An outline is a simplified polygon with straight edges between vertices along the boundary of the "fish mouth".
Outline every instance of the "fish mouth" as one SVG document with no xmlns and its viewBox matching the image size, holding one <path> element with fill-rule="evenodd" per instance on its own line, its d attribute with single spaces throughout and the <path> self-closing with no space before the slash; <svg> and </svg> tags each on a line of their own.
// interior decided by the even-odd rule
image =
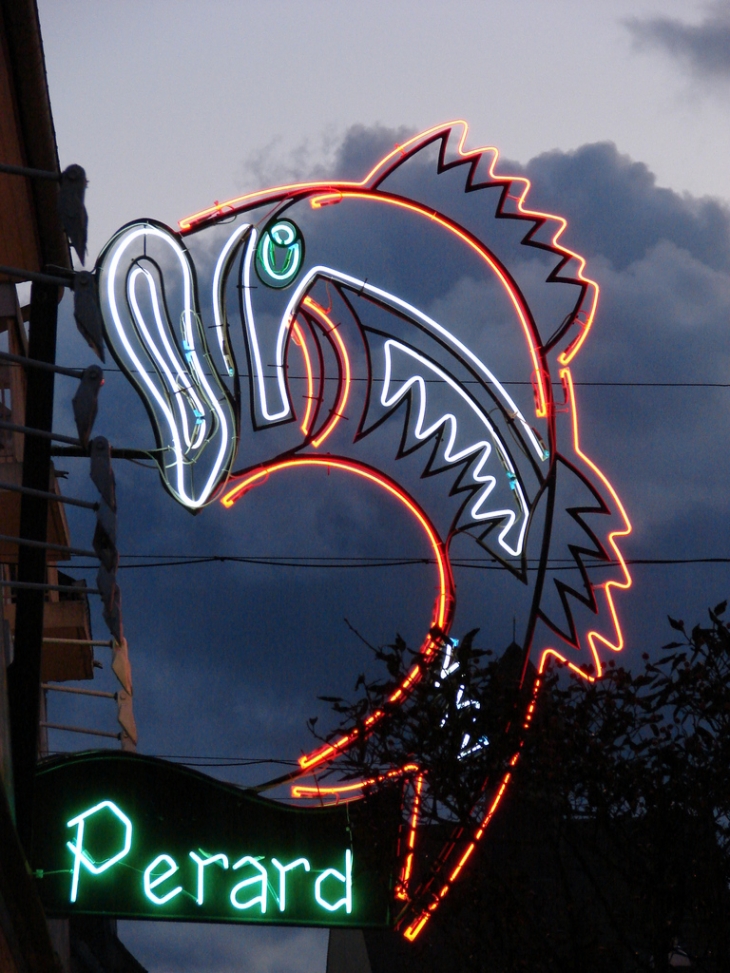
<svg viewBox="0 0 730 973">
<path fill-rule="evenodd" d="M 533 499 L 544 479 L 543 468 L 549 463 L 550 452 L 503 385 L 485 363 L 437 321 L 395 295 L 366 281 L 324 265 L 310 267 L 292 290 L 280 319 L 276 335 L 271 327 L 265 336 L 256 318 L 252 300 L 252 266 L 257 237 L 252 230 L 241 272 L 245 329 L 251 371 L 253 424 L 255 429 L 295 422 L 297 418 L 286 371 L 292 343 L 301 349 L 307 380 L 307 401 L 301 426 L 304 436 L 300 448 L 320 448 L 342 418 L 354 418 L 358 423 L 355 439 L 359 443 L 408 401 L 405 436 L 412 442 L 402 448 L 399 457 L 437 438 L 444 441 L 438 460 L 442 469 L 470 468 L 458 489 L 472 491 L 460 527 L 490 525 L 484 536 L 499 522 L 494 548 L 502 560 L 522 558 Z M 357 344 L 367 345 L 367 407 L 363 415 L 346 415 L 353 371 L 342 324 L 346 315 Z M 323 397 L 323 375 L 314 376 L 312 363 L 322 359 L 322 334 L 334 351 L 338 388 L 325 420 L 317 424 Z M 370 326 L 363 319 L 363 305 L 386 311 L 400 326 L 389 331 Z M 520 450 L 528 457 L 532 486 L 528 487 L 507 437 L 518 440 Z M 453 399 L 450 408 L 441 408 L 426 388 L 439 382 Z M 437 345 L 447 350 L 454 367 L 444 368 L 437 359 Z M 400 336 L 404 320 L 419 336 L 416 344 Z M 340 297 L 337 322 L 331 314 L 333 292 Z M 456 418 L 466 412 L 473 427 L 469 433 L 465 422 Z M 478 394 L 466 389 L 464 377 L 478 388 Z M 313 298 L 318 289 L 326 293 L 326 300 Z M 429 474 L 436 470 L 433 457 L 429 462 Z M 489 412 L 498 414 L 501 431 Z"/>
</svg>

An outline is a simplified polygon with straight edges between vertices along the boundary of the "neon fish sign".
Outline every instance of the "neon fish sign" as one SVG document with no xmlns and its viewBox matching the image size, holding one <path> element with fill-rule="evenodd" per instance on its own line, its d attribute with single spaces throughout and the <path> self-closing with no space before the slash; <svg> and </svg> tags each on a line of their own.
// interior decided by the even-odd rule
<svg viewBox="0 0 730 973">
<path fill-rule="evenodd" d="M 343 806 L 318 810 L 286 807 L 156 759 L 106 752 L 57 761 L 43 768 L 36 781 L 41 799 L 32 856 L 41 895 L 48 910 L 54 914 L 100 913 L 141 918 L 324 925 L 385 925 L 389 922 L 391 867 L 397 829 L 398 801 L 375 801 L 372 822 Z M 67 817 L 67 807 L 82 807 Z M 373 856 L 372 844 L 384 846 Z"/>
<path fill-rule="evenodd" d="M 153 220 L 136 221 L 117 231 L 98 258 L 97 271 L 108 346 L 148 409 L 158 446 L 157 459 L 163 484 L 177 501 L 194 512 L 218 500 L 227 510 L 270 481 L 318 471 L 373 484 L 419 525 L 431 551 L 436 574 L 433 608 L 417 661 L 388 700 L 391 707 L 406 703 L 415 684 L 443 661 L 453 625 L 459 625 L 452 546 L 468 544 L 476 567 L 502 566 L 521 608 L 515 636 L 523 658 L 519 694 L 525 728 L 529 725 L 545 667 L 557 659 L 582 678 L 600 678 L 606 657 L 624 646 L 614 598 L 632 584 L 619 544 L 632 530 L 625 510 L 607 478 L 581 449 L 571 365 L 591 332 L 597 307 L 598 285 L 585 274 L 585 260 L 562 243 L 565 219 L 527 208 L 528 180 L 498 173 L 496 149 L 465 150 L 467 125 L 455 122 L 424 132 L 388 153 L 361 181 L 325 181 L 283 186 L 228 200 L 181 220 L 177 232 Z M 400 868 L 398 928 L 415 939 L 466 866 L 502 799 L 520 748 L 506 772 L 486 780 L 474 799 L 472 821 L 452 834 L 436 869 L 417 875 L 417 810 L 412 813 Z M 300 758 L 291 779 L 294 795 L 356 796 L 357 784 L 306 782 L 305 777 L 337 767 L 336 760 L 387 716 L 376 710 L 357 727 Z M 429 785 L 417 769 L 393 768 L 418 794 Z M 467 759 L 490 744 L 465 736 L 457 759 Z M 463 699 L 463 706 L 479 711 L 480 701 Z M 564 566 L 548 573 L 551 558 Z"/>
</svg>

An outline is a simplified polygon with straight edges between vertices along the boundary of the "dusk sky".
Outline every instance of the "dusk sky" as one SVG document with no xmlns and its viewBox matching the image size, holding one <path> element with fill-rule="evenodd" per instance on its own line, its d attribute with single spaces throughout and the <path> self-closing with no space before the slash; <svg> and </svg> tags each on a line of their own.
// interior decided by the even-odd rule
<svg viewBox="0 0 730 973">
<path fill-rule="evenodd" d="M 622 550 L 636 559 L 730 558 L 730 509 L 730 219 L 727 159 L 730 153 L 730 3 L 511 0 L 396 3 L 157 1 L 108 4 L 38 0 L 61 166 L 79 162 L 88 174 L 89 268 L 115 229 L 140 216 L 175 225 L 181 217 L 223 199 L 297 178 L 361 178 L 395 142 L 453 117 L 469 121 L 468 148 L 495 144 L 502 154 L 497 170 L 532 180 L 529 205 L 568 217 L 565 244 L 583 255 L 602 292 L 594 328 L 573 368 L 578 394 L 583 447 L 611 479 L 635 527 Z M 163 491 L 156 470 L 117 461 L 124 622 L 132 660 L 140 752 L 162 755 L 290 760 L 309 746 L 305 718 L 326 712 L 317 694 L 349 691 L 366 656 L 344 619 L 376 643 L 399 632 L 415 643 L 430 608 L 427 567 L 367 571 L 301 570 L 227 563 L 125 569 L 145 555 L 420 556 L 422 540 L 366 490 L 344 493 L 328 482 L 306 481 L 295 498 L 277 483 L 229 512 L 215 505 L 193 518 Z M 122 922 L 120 936 L 151 971 L 324 973 L 326 931 Z M 635 565 L 633 588 L 618 602 L 626 637 L 625 664 L 669 641 L 667 613 L 693 624 L 730 593 L 729 564 Z M 151 448 L 150 424 L 133 391 L 110 358 L 95 431 L 117 446 Z M 114 730 L 114 714 L 103 701 L 53 701 L 50 719 Z M 90 364 L 94 356 L 76 333 L 68 300 L 60 311 L 59 362 L 75 366 Z M 466 612 L 459 625 L 478 624 L 486 641 L 502 649 L 512 634 L 512 609 L 481 619 Z M 83 459 L 56 462 L 69 473 L 64 492 L 95 499 Z M 431 301 L 454 312 L 468 304 L 468 279 L 454 276 Z M 74 381 L 58 377 L 56 430 L 74 435 L 70 403 Z M 74 544 L 88 548 L 94 528 L 86 513 L 69 511 Z M 210 768 L 209 772 L 246 784 L 277 771 L 273 769 Z M 106 652 L 99 648 L 98 688 L 114 688 Z M 57 733 L 51 746 L 77 749 L 78 739 Z M 94 604 L 94 636 L 106 637 L 100 609 Z M 488 604 L 475 581 L 465 579 L 463 590 Z M 93 584 L 91 563 L 69 571 Z"/>
</svg>

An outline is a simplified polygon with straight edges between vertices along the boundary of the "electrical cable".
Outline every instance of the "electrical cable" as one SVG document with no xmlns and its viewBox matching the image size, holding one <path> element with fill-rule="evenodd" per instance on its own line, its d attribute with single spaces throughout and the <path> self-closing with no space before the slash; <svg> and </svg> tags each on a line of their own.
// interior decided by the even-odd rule
<svg viewBox="0 0 730 973">
<path fill-rule="evenodd" d="M 730 383 L 716 382 L 687 382 L 669 381 L 665 382 L 647 381 L 574 381 L 573 386 L 578 387 L 597 387 L 646 388 L 723 388 L 730 389 Z M 523 380 L 511 381 L 507 380 L 500 383 L 505 386 L 522 386 L 529 387 L 533 383 Z M 124 371 L 118 368 L 104 367 L 104 374 L 115 374 L 124 375 Z M 350 376 L 350 382 L 365 382 L 373 380 L 364 376 Z M 289 380 L 306 380 L 308 376 L 288 374 Z M 482 383 L 472 379 L 464 379 L 461 384 L 469 385 Z M 10 367 L 24 367 L 24 364 L 9 361 L 5 363 Z M 438 379 L 423 379 L 428 384 L 444 384 Z M 238 378 L 243 379 L 250 379 L 248 373 L 239 373 Z M 325 381 L 337 381 L 336 376 L 324 376 Z M 554 380 L 553 384 L 560 389 L 561 383 Z M 75 371 L 69 368 L 67 374 Z M 274 376 L 262 376 L 265 378 Z"/>
<path fill-rule="evenodd" d="M 714 382 L 684 382 L 670 381 L 666 382 L 644 381 L 574 381 L 573 386 L 578 387 L 597 387 L 646 388 L 721 388 L 730 389 L 730 383 Z M 518 381 L 502 381 L 501 384 L 505 386 L 523 386 L 528 387 L 533 384 L 529 381 L 522 380 Z M 350 376 L 350 382 L 363 382 L 372 381 L 366 376 Z M 287 377 L 291 380 L 306 380 L 308 376 L 288 374 Z M 475 380 L 464 379 L 460 384 L 471 385 L 479 385 L 484 384 Z M 105 368 L 105 374 L 109 373 L 124 374 L 121 369 Z M 444 384 L 440 379 L 423 379 L 428 384 Z M 324 376 L 325 381 L 337 381 L 337 376 Z M 249 379 L 249 375 L 245 373 L 239 373 L 239 379 Z M 556 381 L 552 383 L 560 389 L 561 383 Z M 265 378 L 276 376 L 261 376 Z"/>
<path fill-rule="evenodd" d="M 227 562 L 260 566 L 299 568 L 332 569 L 401 567 L 419 565 L 429 565 L 437 563 L 431 557 L 338 557 L 214 555 L 191 556 L 187 555 L 129 554 L 120 557 L 139 560 L 139 563 L 120 563 L 119 570 L 134 569 L 163 568 Z M 625 564 L 644 566 L 664 566 L 702 564 L 730 564 L 730 557 L 697 557 L 693 558 L 625 558 Z M 498 561 L 485 562 L 478 558 L 452 558 L 451 566 L 480 570 L 505 570 Z M 573 558 L 548 559 L 548 567 L 554 570 L 579 568 Z M 586 566 L 592 568 L 620 566 L 618 561 L 586 560 Z M 74 570 L 97 569 L 99 564 L 73 564 Z M 539 570 L 539 559 L 529 559 L 526 570 Z"/>
</svg>

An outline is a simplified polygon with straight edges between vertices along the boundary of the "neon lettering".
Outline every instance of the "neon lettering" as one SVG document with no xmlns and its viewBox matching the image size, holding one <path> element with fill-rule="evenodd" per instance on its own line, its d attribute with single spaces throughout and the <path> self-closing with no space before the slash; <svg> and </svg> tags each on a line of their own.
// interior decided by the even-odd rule
<svg viewBox="0 0 730 973">
<path fill-rule="evenodd" d="M 196 900 L 198 905 L 203 905 L 204 901 L 204 870 L 206 866 L 216 863 L 221 865 L 222 869 L 228 869 L 229 865 L 228 859 L 226 855 L 221 853 L 211 856 L 202 859 L 196 852 L 190 851 L 189 856 L 197 863 L 197 893 Z"/>
<path fill-rule="evenodd" d="M 304 858 L 299 858 L 287 865 L 282 865 L 276 858 L 272 858 L 272 863 L 279 872 L 279 892 L 278 899 L 280 912 L 284 912 L 286 907 L 286 873 L 289 871 L 301 866 L 308 872 L 310 871 L 310 864 L 308 860 Z"/>
<path fill-rule="evenodd" d="M 268 876 L 266 868 L 260 864 L 259 860 L 251 856 L 244 856 L 231 867 L 236 870 L 246 865 L 253 867 L 258 873 L 250 878 L 246 879 L 235 885 L 230 894 L 231 903 L 237 910 L 247 910 L 259 903 L 261 915 L 266 912 L 267 904 Z M 259 894 L 243 903 L 238 900 L 238 892 L 257 883 L 261 884 Z"/>
<path fill-rule="evenodd" d="M 75 843 L 67 842 L 67 846 L 74 856 L 70 901 L 74 903 L 77 899 L 81 863 L 91 874 L 98 875 L 107 870 L 127 855 L 131 848 L 133 827 L 131 822 L 115 803 L 108 801 L 103 801 L 67 822 L 67 827 L 77 827 Z M 93 861 L 86 852 L 83 846 L 86 821 L 92 816 L 106 808 L 124 825 L 125 833 L 123 848 L 118 852 L 100 864 Z"/>
<path fill-rule="evenodd" d="M 287 862 L 271 856 L 269 871 L 264 856 L 244 855 L 231 866 L 228 855 L 222 852 L 211 854 L 199 849 L 187 853 L 195 868 L 194 894 L 185 892 L 202 908 L 206 905 L 206 871 L 210 865 L 218 865 L 222 871 L 249 868 L 249 874 L 230 889 L 229 900 L 234 909 L 241 911 L 257 908 L 262 916 L 267 913 L 269 884 L 278 907 L 278 913 L 291 912 L 290 900 L 291 895 L 290 874 L 300 868 L 306 874 L 315 873 L 306 885 L 306 899 L 301 899 L 294 908 L 298 914 L 307 902 L 333 913 L 344 908 L 348 916 L 352 910 L 352 852 L 346 849 L 344 873 L 334 867 L 316 871 L 308 858 L 299 857 Z M 65 843 L 73 857 L 70 903 L 77 902 L 81 865 L 92 875 L 100 875 L 125 858 L 132 849 L 133 825 L 128 816 L 113 801 L 103 800 L 68 821 L 67 827 L 76 827 L 76 839 Z M 132 880 L 138 889 L 134 875 L 142 872 L 142 890 L 147 900 L 155 907 L 164 906 L 185 891 L 180 865 L 170 853 L 159 853 L 144 869 L 133 859 L 116 880 L 123 885 Z M 115 853 L 102 861 L 95 861 L 88 848 L 88 823 L 93 820 L 96 829 L 100 829 L 104 820 L 104 831 L 95 833 L 95 840 L 109 831 L 109 818 L 114 827 L 123 827 L 123 837 L 116 847 Z M 333 901 L 336 882 L 344 887 L 341 897 Z M 403 771 L 392 771 L 387 776 L 397 778 Z M 168 884 L 173 877 L 177 875 L 179 884 Z M 415 765 L 408 765 L 406 772 L 416 771 Z M 248 899 L 241 897 L 245 890 L 250 890 Z"/>
<path fill-rule="evenodd" d="M 345 870 L 344 874 L 333 868 L 325 869 L 317 879 L 315 883 L 315 899 L 323 908 L 330 912 L 335 912 L 344 906 L 346 913 L 350 914 L 352 910 L 352 852 L 348 849 L 345 853 Z M 324 898 L 322 887 L 327 879 L 338 881 L 344 885 L 344 896 L 333 904 Z"/>
<path fill-rule="evenodd" d="M 144 888 L 145 894 L 155 905 L 162 905 L 169 901 L 183 891 L 182 886 L 178 886 L 160 897 L 152 890 L 164 882 L 179 870 L 179 866 L 170 855 L 163 853 L 156 858 L 144 871 Z M 166 871 L 160 875 L 153 876 L 156 868 L 163 862 L 168 866 Z"/>
</svg>

